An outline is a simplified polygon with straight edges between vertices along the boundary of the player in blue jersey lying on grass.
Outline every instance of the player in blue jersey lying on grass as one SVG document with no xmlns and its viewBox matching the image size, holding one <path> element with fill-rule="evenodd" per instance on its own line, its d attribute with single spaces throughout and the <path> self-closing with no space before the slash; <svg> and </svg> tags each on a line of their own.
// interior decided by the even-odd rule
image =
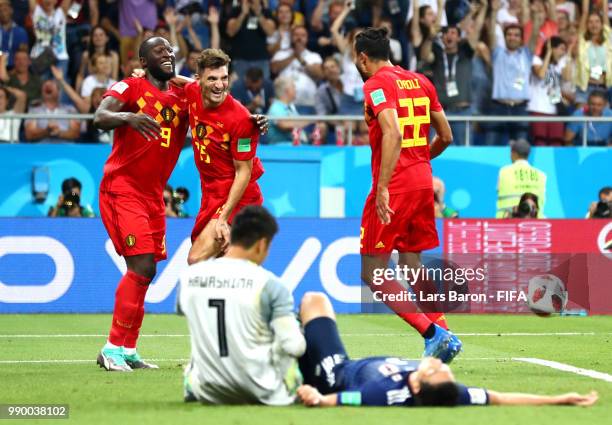
<svg viewBox="0 0 612 425">
<path fill-rule="evenodd" d="M 411 361 L 393 357 L 370 357 L 359 360 L 350 360 L 337 330 L 333 308 L 325 293 L 306 293 L 300 306 L 300 317 L 304 330 L 307 347 L 306 352 L 300 360 L 300 366 L 304 379 L 304 384 L 298 388 L 298 396 L 306 406 L 339 406 L 343 405 L 364 406 L 444 406 L 467 405 L 566 405 L 591 406 L 599 399 L 595 391 L 585 395 L 570 393 L 552 396 L 517 393 L 504 393 L 481 388 L 469 387 L 456 382 L 450 367 L 436 358 L 426 357 L 419 361 Z"/>
</svg>

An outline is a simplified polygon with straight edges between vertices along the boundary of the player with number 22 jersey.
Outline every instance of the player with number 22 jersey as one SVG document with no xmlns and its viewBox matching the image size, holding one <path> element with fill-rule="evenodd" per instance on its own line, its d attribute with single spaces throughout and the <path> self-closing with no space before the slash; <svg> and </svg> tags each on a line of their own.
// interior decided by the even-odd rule
<svg viewBox="0 0 612 425">
<path fill-rule="evenodd" d="M 371 192 L 366 202 L 362 220 L 362 253 L 372 254 L 391 251 L 396 248 L 399 252 L 426 250 L 438 246 L 438 240 L 434 219 L 434 201 L 428 137 L 430 126 L 429 111 L 442 112 L 435 89 L 425 76 L 405 70 L 398 66 L 382 68 L 366 81 L 364 85 L 366 121 L 369 127 L 369 136 L 372 152 L 372 165 L 373 188 L 377 188 L 381 162 L 383 136 L 380 124 L 376 118 L 382 110 L 389 108 L 397 111 L 402 139 L 399 157 L 388 186 L 391 203 L 390 207 L 395 212 L 389 225 L 382 225 L 377 217 L 375 203 L 375 191 Z"/>
</svg>

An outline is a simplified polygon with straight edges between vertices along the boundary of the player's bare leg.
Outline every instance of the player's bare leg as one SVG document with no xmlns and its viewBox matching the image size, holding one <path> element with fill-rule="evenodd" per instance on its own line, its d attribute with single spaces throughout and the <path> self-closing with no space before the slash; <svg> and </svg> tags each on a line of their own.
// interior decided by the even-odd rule
<svg viewBox="0 0 612 425">
<path fill-rule="evenodd" d="M 195 263 L 219 256 L 223 251 L 224 244 L 217 239 L 215 228 L 218 219 L 211 219 L 193 243 L 188 255 L 188 264 L 191 265 Z"/>
<path fill-rule="evenodd" d="M 312 320 L 321 317 L 328 317 L 335 321 L 336 319 L 332 304 L 329 299 L 324 293 L 316 292 L 306 292 L 304 295 L 300 304 L 300 310 L 299 314 L 302 327 Z"/>
<path fill-rule="evenodd" d="M 157 366 L 143 361 L 136 351 L 136 345 L 144 316 L 144 300 L 150 283 L 156 273 L 156 265 L 153 254 L 142 254 L 125 257 L 128 270 L 119 283 L 116 291 L 112 325 L 108 340 L 98 356 L 97 363 L 108 371 L 121 371 L 125 372 L 140 368 L 158 368 Z"/>
<path fill-rule="evenodd" d="M 425 334 L 421 334 L 425 337 L 425 344 L 424 357 L 430 356 L 440 358 L 444 363 L 449 363 L 460 353 L 462 346 L 461 341 L 453 334 L 449 332 L 443 313 L 435 312 L 422 313 L 430 320 L 433 326 L 428 329 Z M 398 263 L 402 268 L 405 266 L 411 269 L 419 269 L 422 265 L 420 252 L 406 252 L 404 253 L 399 253 Z M 412 282 L 415 294 L 423 292 L 428 293 L 432 291 L 431 282 L 427 281 Z"/>
</svg>

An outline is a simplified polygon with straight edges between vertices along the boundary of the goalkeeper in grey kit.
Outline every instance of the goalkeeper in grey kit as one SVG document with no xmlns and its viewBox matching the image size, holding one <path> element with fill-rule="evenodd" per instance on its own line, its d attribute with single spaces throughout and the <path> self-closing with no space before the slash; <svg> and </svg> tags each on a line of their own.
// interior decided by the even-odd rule
<svg viewBox="0 0 612 425">
<path fill-rule="evenodd" d="M 246 207 L 236 216 L 232 225 L 230 246 L 224 257 L 197 263 L 189 267 L 180 279 L 180 304 L 188 321 L 191 337 L 191 360 L 185 371 L 185 400 L 214 404 L 234 404 L 257 403 L 272 405 L 286 405 L 295 402 L 297 387 L 302 383 L 296 360 L 305 352 L 305 341 L 294 313 L 293 297 L 287 288 L 270 272 L 261 267 L 268 254 L 271 242 L 278 229 L 276 221 L 265 208 L 255 205 Z"/>
</svg>

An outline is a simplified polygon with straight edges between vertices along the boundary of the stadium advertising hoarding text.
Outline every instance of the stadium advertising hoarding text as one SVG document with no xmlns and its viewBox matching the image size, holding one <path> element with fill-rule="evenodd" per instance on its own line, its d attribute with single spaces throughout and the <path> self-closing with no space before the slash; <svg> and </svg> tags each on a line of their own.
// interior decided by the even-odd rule
<svg viewBox="0 0 612 425">
<path fill-rule="evenodd" d="M 564 283 L 569 294 L 568 308 L 580 308 L 594 314 L 612 314 L 612 252 L 606 246 L 612 238 L 612 220 L 540 220 L 534 221 L 469 219 L 437 221 L 441 245 L 423 258 L 430 269 L 451 269 L 452 278 L 435 274 L 437 299 L 420 307 L 462 312 L 528 312 L 527 304 L 520 294 L 529 295 L 528 281 L 539 275 L 553 273 Z M 124 261 L 116 255 L 99 219 L 0 219 L 0 313 L 70 312 L 91 313 L 112 311 L 115 287 L 125 269 Z M 266 266 L 285 281 L 298 301 L 306 291 L 325 291 L 330 297 L 337 311 L 343 313 L 388 311 L 373 296 L 372 291 L 360 285 L 359 219 L 292 219 L 279 219 L 281 231 L 275 240 Z M 169 259 L 158 264 L 158 274 L 147 295 L 147 311 L 157 313 L 174 312 L 175 288 L 179 274 L 186 266 L 192 219 L 174 219 L 168 221 L 167 242 Z M 469 297 L 451 300 L 449 290 Z M 388 268 L 393 272 L 399 271 L 392 262 Z M 405 289 L 409 275 L 403 274 Z M 406 294 L 417 294 L 413 288 Z"/>
</svg>

